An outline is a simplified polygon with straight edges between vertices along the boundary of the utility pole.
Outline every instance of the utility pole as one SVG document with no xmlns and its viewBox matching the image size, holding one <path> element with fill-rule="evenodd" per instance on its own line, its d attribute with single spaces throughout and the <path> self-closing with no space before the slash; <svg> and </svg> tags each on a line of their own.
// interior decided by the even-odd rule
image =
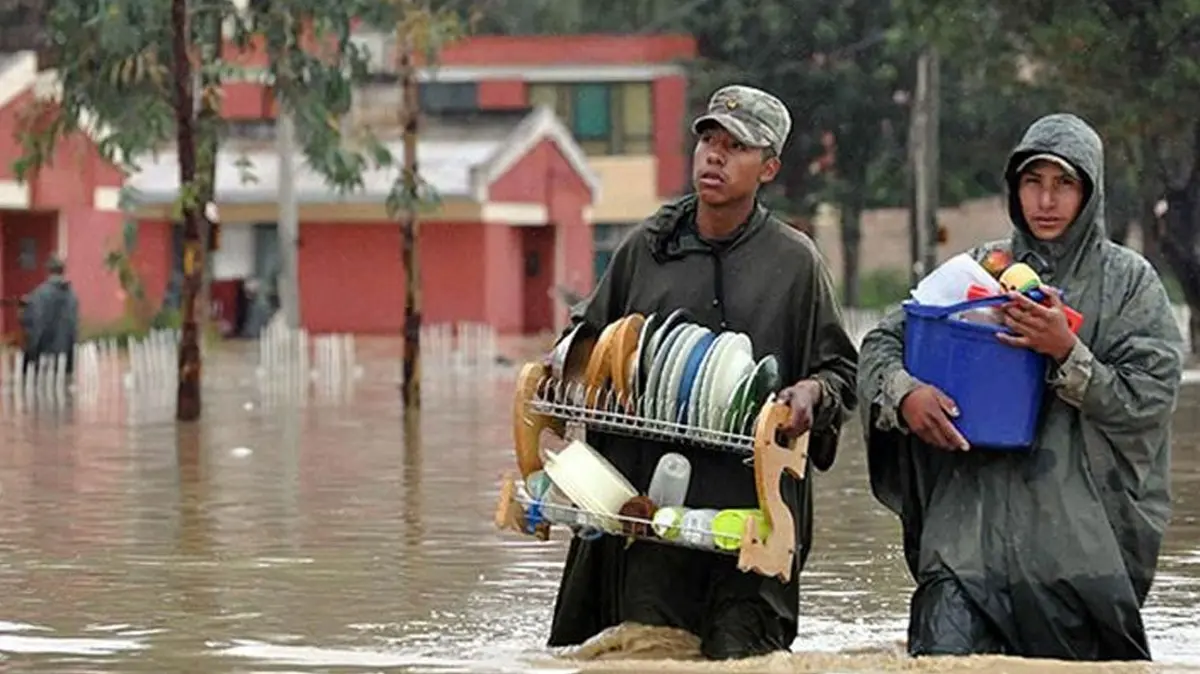
<svg viewBox="0 0 1200 674">
<path fill-rule="evenodd" d="M 915 282 L 936 268 L 938 231 L 937 213 L 939 201 L 938 188 L 938 103 L 939 95 L 938 58 L 935 48 L 925 48 L 918 58 L 915 96 L 911 108 L 909 139 L 909 156 L 911 173 L 912 205 L 910 216 L 910 231 L 913 243 L 911 248 L 913 277 Z"/>
<path fill-rule="evenodd" d="M 396 57 L 402 100 L 400 117 L 403 128 L 403 194 L 404 218 L 402 229 L 402 260 L 405 270 L 404 344 L 403 351 L 403 398 L 405 413 L 416 413 L 420 407 L 420 353 L 421 295 L 418 250 L 419 235 L 418 202 L 418 167 L 417 154 L 419 107 L 418 85 L 413 58 L 412 36 L 408 32 L 413 29 L 402 17 L 396 28 Z"/>
<path fill-rule="evenodd" d="M 275 98 L 277 106 L 276 135 L 276 147 L 278 163 L 278 184 L 277 188 L 278 210 L 277 234 L 280 256 L 280 275 L 278 286 L 281 307 L 287 327 L 293 330 L 299 330 L 301 326 L 298 268 L 299 222 L 298 206 L 295 191 L 295 132 L 294 119 L 281 94 L 282 86 L 276 82 Z M 288 63 L 287 57 L 290 50 L 300 48 L 294 43 L 295 33 L 293 23 L 294 18 L 288 9 L 280 8 L 286 14 L 282 17 L 285 37 L 279 52 L 273 55 L 280 64 Z M 289 69 L 278 74 L 281 78 L 289 78 L 288 85 L 294 85 L 293 74 Z"/>
<path fill-rule="evenodd" d="M 288 328 L 298 330 L 301 326 L 298 272 L 298 250 L 299 228 L 298 207 L 295 189 L 294 155 L 295 135 L 293 117 L 277 93 L 276 147 L 278 158 L 278 212 L 277 235 L 280 246 L 280 271 L 279 288 L 281 308 Z"/>
<path fill-rule="evenodd" d="M 939 225 L 938 218 L 940 203 L 939 184 L 940 180 L 940 61 L 937 49 L 931 47 L 927 50 L 925 67 L 927 116 L 926 114 L 926 161 L 927 219 L 923 221 L 926 228 L 925 270 L 930 273 L 937 265 L 937 248 L 939 244 Z"/>
</svg>

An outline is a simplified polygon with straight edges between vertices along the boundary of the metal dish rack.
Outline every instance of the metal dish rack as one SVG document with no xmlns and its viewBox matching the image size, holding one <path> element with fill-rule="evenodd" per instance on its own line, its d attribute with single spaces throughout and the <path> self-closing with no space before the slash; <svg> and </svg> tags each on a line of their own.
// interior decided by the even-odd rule
<svg viewBox="0 0 1200 674">
<path fill-rule="evenodd" d="M 651 542 L 732 556 L 738 556 L 738 549 L 728 549 L 715 545 L 718 538 L 725 540 L 735 537 L 685 526 L 681 523 L 672 528 L 679 531 L 677 538 L 666 539 L 654 533 L 653 522 L 648 519 L 623 515 L 602 515 L 573 506 L 537 502 L 521 484 L 513 500 L 523 507 L 525 518 L 525 533 L 537 534 L 539 526 L 545 522 L 570 529 L 573 536 L 590 539 L 605 535 L 619 536 L 632 540 Z M 556 520 L 573 519 L 568 525 Z M 713 541 L 712 546 L 703 542 L 706 537 Z M 740 546 L 741 535 L 736 537 Z"/>
<path fill-rule="evenodd" d="M 578 383 L 561 382 L 552 378 L 541 363 L 526 363 L 518 376 L 514 406 L 514 437 L 520 474 L 504 476 L 495 516 L 495 526 L 548 540 L 552 526 L 570 529 L 575 536 L 609 535 L 736 556 L 741 570 L 789 580 L 796 549 L 794 520 L 778 489 L 784 472 L 804 480 L 807 463 L 807 434 L 790 443 L 782 443 L 779 430 L 791 416 L 787 406 L 770 399 L 758 408 L 750 408 L 734 427 L 746 428 L 753 417 L 753 434 L 734 433 L 644 417 L 642 401 L 616 395 L 609 389 L 595 390 Z M 524 478 L 540 468 L 540 459 L 532 459 L 528 429 L 551 430 L 564 439 L 579 438 L 589 430 L 687 445 L 743 456 L 743 462 L 753 468 L 760 509 L 770 524 L 770 532 L 763 541 L 754 518 L 748 518 L 737 549 L 727 550 L 714 544 L 712 532 L 692 530 L 668 540 L 655 535 L 652 520 L 616 514 L 602 514 L 556 503 L 547 507 L 576 519 L 570 525 L 552 524 L 542 511 L 548 506 L 535 500 L 525 489 Z M 672 401 L 667 401 L 673 412 L 669 418 L 679 419 Z M 726 411 L 719 410 L 722 421 Z"/>
<path fill-rule="evenodd" d="M 564 382 L 547 375 L 538 382 L 535 395 L 526 403 L 530 411 L 559 419 L 568 423 L 576 422 L 594 430 L 672 443 L 683 444 L 742 455 L 751 460 L 754 450 L 755 438 L 751 435 L 730 432 L 642 416 L 644 399 L 618 395 L 610 389 L 594 390 L 578 382 Z M 745 428 L 759 412 L 759 408 L 752 408 L 736 420 L 736 428 Z M 669 405 L 674 419 L 679 417 L 673 401 L 662 399 L 656 401 L 656 406 Z M 727 410 L 719 407 L 719 419 L 724 420 Z"/>
</svg>

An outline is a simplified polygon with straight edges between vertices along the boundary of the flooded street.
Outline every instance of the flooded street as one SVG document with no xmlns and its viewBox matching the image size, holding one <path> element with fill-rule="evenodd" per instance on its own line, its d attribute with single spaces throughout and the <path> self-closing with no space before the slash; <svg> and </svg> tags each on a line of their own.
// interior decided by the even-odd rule
<svg viewBox="0 0 1200 674">
<path fill-rule="evenodd" d="M 176 432 L 170 394 L 156 401 L 123 400 L 116 392 L 73 404 L 43 402 L 18 409 L 5 399 L 0 428 L 0 651 L 5 671 L 74 672 L 143 672 L 526 671 L 549 656 L 543 646 L 565 548 L 560 532 L 550 544 L 494 530 L 492 519 L 500 475 L 513 467 L 510 400 L 513 373 L 428 377 L 421 428 L 405 429 L 400 410 L 394 349 L 383 345 L 362 349 L 364 376 L 350 393 L 299 401 L 259 390 L 250 346 L 213 354 L 206 368 L 205 422 L 200 429 Z M 911 582 L 903 566 L 898 526 L 869 495 L 859 432 L 851 429 L 833 472 L 817 476 L 817 540 L 803 579 L 801 635 L 793 650 L 830 653 L 862 649 L 901 665 L 895 645 L 903 640 Z M 1200 387 L 1187 387 L 1176 418 L 1175 515 L 1146 617 L 1156 660 L 1200 665 L 1200 456 Z M 852 669 L 859 654 L 828 658 L 828 672 Z"/>
</svg>

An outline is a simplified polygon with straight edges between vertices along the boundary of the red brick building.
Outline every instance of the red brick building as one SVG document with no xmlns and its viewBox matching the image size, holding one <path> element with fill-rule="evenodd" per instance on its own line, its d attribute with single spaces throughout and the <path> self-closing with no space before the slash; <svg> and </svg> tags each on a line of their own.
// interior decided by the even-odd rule
<svg viewBox="0 0 1200 674">
<path fill-rule="evenodd" d="M 31 290 L 46 277 L 45 264 L 51 253 L 67 257 L 69 273 L 88 321 L 96 324 L 118 320 L 124 312 L 124 301 L 116 278 L 104 268 L 104 251 L 119 238 L 124 218 L 118 209 L 118 195 L 124 176 L 100 157 L 90 139 L 81 135 L 60 143 L 50 165 L 26 183 L 17 183 L 10 164 L 22 153 L 20 141 L 15 137 L 20 115 L 37 96 L 53 92 L 53 81 L 38 73 L 36 59 L 31 52 L 0 56 L 0 157 L 5 158 L 0 163 L 0 299 L 15 300 Z M 18 329 L 16 305 L 6 301 L 0 316 L 0 335 L 11 334 Z"/>
</svg>

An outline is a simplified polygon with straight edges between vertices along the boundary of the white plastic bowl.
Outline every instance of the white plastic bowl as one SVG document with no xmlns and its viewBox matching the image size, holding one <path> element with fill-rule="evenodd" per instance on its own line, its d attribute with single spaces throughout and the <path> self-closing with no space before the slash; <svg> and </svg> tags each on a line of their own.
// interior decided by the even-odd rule
<svg viewBox="0 0 1200 674">
<path fill-rule="evenodd" d="M 558 488 L 579 507 L 603 515 L 616 515 L 627 501 L 636 496 L 637 492 L 624 476 L 595 450 L 582 441 L 574 440 L 565 448 L 557 453 L 547 449 L 542 450 L 543 467 L 546 473 Z"/>
</svg>

